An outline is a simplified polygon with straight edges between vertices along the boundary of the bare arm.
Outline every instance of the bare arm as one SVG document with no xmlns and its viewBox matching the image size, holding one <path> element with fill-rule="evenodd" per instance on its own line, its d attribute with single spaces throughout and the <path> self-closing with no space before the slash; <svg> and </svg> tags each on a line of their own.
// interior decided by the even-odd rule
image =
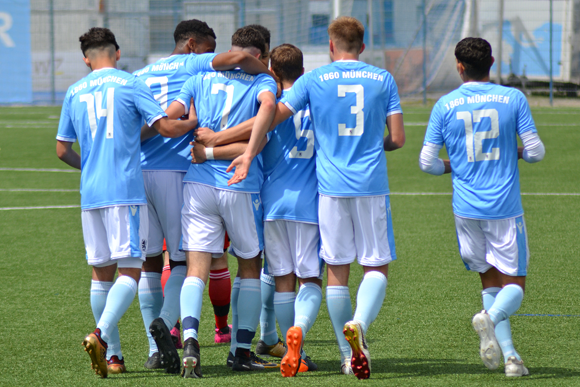
<svg viewBox="0 0 580 387">
<path fill-rule="evenodd" d="M 194 129 L 197 125 L 197 117 L 195 108 L 192 99 L 189 111 L 189 118 L 186 120 L 177 120 L 177 118 L 182 117 L 185 112 L 184 106 L 180 102 L 175 101 L 170 105 L 166 111 L 167 117 L 162 118 L 152 124 L 153 131 L 146 125 L 141 128 L 141 140 L 143 141 L 157 134 L 161 134 L 163 137 L 174 138 L 179 137 Z"/>
<path fill-rule="evenodd" d="M 403 118 L 402 114 L 392 114 L 387 117 L 386 121 L 387 129 L 389 133 L 384 139 L 384 151 L 392 151 L 403 147 L 406 138 L 405 137 Z"/>
<path fill-rule="evenodd" d="M 271 76 L 276 79 L 273 73 L 269 71 L 265 65 L 258 59 L 246 52 L 242 51 L 235 51 L 233 52 L 227 52 L 218 54 L 212 61 L 212 67 L 217 71 L 221 71 L 230 70 L 239 67 L 245 72 L 249 74 L 259 74 L 263 73 Z"/>
<path fill-rule="evenodd" d="M 77 169 L 81 170 L 81 160 L 80 156 L 76 151 L 72 149 L 74 142 L 68 142 L 57 140 L 56 151 L 58 158 L 70 166 Z"/>
<path fill-rule="evenodd" d="M 228 185 L 236 184 L 246 178 L 253 158 L 259 153 L 259 147 L 260 143 L 267 133 L 269 131 L 277 125 L 293 115 L 292 111 L 282 103 L 279 103 L 274 106 L 274 117 L 269 123 L 269 125 L 264 125 L 268 122 L 259 121 L 260 111 L 256 117 L 256 120 L 252 129 L 252 133 L 250 139 L 246 152 L 242 155 L 233 160 L 227 170 L 228 173 L 235 168 L 235 175 L 228 181 Z"/>
<path fill-rule="evenodd" d="M 197 164 L 204 163 L 210 155 L 209 159 L 220 160 L 232 160 L 241 155 L 245 152 L 249 141 L 246 140 L 212 148 L 203 145 L 196 142 L 191 142 L 192 147 L 191 151 L 192 159 L 192 163 Z M 264 137 L 260 146 L 260 151 L 264 148 L 267 143 L 267 138 Z"/>
</svg>

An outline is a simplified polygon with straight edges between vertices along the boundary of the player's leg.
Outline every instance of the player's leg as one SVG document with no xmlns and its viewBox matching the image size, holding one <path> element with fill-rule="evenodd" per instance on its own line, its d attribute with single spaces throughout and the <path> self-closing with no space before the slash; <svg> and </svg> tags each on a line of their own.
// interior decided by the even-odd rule
<svg viewBox="0 0 580 387">
<path fill-rule="evenodd" d="M 260 339 L 256 346 L 256 353 L 260 355 L 265 355 L 277 357 L 282 357 L 284 353 L 285 348 L 277 333 L 276 324 L 276 315 L 274 303 L 275 293 L 275 279 L 269 272 L 267 261 L 264 261 L 264 266 L 260 274 L 262 303 L 260 317 Z"/>
<path fill-rule="evenodd" d="M 358 290 L 356 308 L 352 322 L 345 324 L 344 334 L 352 349 L 351 365 L 355 376 L 360 379 L 369 378 L 371 369 L 370 356 L 365 339 L 368 330 L 380 311 L 385 297 L 387 284 L 388 264 L 396 258 L 394 238 L 391 216 L 390 200 L 388 195 L 371 197 L 350 198 L 349 203 L 353 221 L 358 262 L 363 266 L 365 273 Z"/>
<path fill-rule="evenodd" d="M 455 216 L 456 230 L 460 253 L 463 262 L 467 270 L 478 272 L 482 280 L 483 290 L 494 290 L 501 287 L 501 279 L 497 276 L 497 272 L 486 260 L 486 247 L 487 243 L 486 238 L 481 226 L 482 221 L 473 219 L 468 219 Z M 495 336 L 493 324 L 484 309 L 482 312 L 475 315 L 472 321 L 473 326 L 480 338 L 480 357 L 483 363 L 490 369 L 495 369 L 499 366 L 500 356 L 500 348 Z"/>
<path fill-rule="evenodd" d="M 222 219 L 219 213 L 219 190 L 205 185 L 190 183 L 185 183 L 184 188 L 184 205 L 182 211 L 182 248 L 186 252 L 187 274 L 181 290 L 181 318 L 184 337 L 183 368 L 182 377 L 191 378 L 201 377 L 200 355 L 198 339 L 198 332 L 204 289 L 208 280 L 212 257 L 212 254 L 222 254 L 225 235 Z"/>
<path fill-rule="evenodd" d="M 275 364 L 262 361 L 250 352 L 251 341 L 255 334 L 259 320 L 261 301 L 260 273 L 261 269 L 261 251 L 263 247 L 263 240 L 262 207 L 259 195 L 254 194 L 234 192 L 222 190 L 219 194 L 220 208 L 219 212 L 222 217 L 231 240 L 233 253 L 238 259 L 238 272 L 240 279 L 240 286 L 237 305 L 237 316 L 236 347 L 234 362 L 231 370 L 238 371 L 245 371 L 269 368 Z"/>
<path fill-rule="evenodd" d="M 523 217 L 516 218 L 483 222 L 482 228 L 488 242 L 486 255 L 488 260 L 494 267 L 481 276 L 483 287 L 489 289 L 493 284 L 497 288 L 501 287 L 492 303 L 486 309 L 490 319 L 495 327 L 495 334 L 504 355 L 506 376 L 520 376 L 527 375 L 528 371 L 514 347 L 511 337 L 511 329 L 508 318 L 519 309 L 523 300 L 529 255 L 529 250 L 527 244 L 527 234 Z M 490 302 L 492 297 L 488 296 Z"/>
<path fill-rule="evenodd" d="M 283 335 L 287 341 L 287 351 L 282 360 L 280 367 L 282 375 L 286 377 L 295 376 L 297 372 L 313 371 L 317 369 L 316 364 L 307 356 L 302 347 L 307 333 L 315 321 L 319 310 L 322 298 L 321 285 L 321 265 L 319 257 L 319 230 L 316 224 L 278 220 L 265 222 L 265 244 L 269 270 L 276 276 L 276 293 L 275 297 L 276 317 Z M 298 276 L 300 287 L 297 295 L 295 294 L 296 282 Z"/>
<path fill-rule="evenodd" d="M 209 277 L 208 294 L 214 310 L 215 322 L 215 335 L 214 339 L 215 343 L 229 343 L 231 340 L 231 332 L 227 322 L 230 307 L 232 282 L 228 266 L 228 259 L 227 248 L 224 244 L 224 253 L 220 258 L 212 260 Z M 225 241 L 229 246 L 229 241 L 226 233 Z"/>
<path fill-rule="evenodd" d="M 343 334 L 344 324 L 352 319 L 352 308 L 348 283 L 351 263 L 356 259 L 356 249 L 352 221 L 348 206 L 347 198 L 339 198 L 320 195 L 319 202 L 319 221 L 321 245 L 320 256 L 326 263 L 328 280 L 326 291 L 328 313 L 337 339 L 341 358 L 341 372 L 345 374 L 352 374 L 350 362 L 351 356 L 351 349 Z"/>
<path fill-rule="evenodd" d="M 161 253 L 156 255 L 148 257 L 143 265 L 141 276 L 138 286 L 138 293 L 140 309 L 149 343 L 149 351 L 148 358 L 144 366 L 149 369 L 161 368 L 157 346 L 149 331 L 149 327 L 154 319 L 158 318 L 163 302 L 163 293 L 161 285 L 162 257 Z M 151 238 L 151 230 L 149 235 Z"/>
<path fill-rule="evenodd" d="M 88 232 L 84 232 L 87 249 L 88 263 L 93 265 L 96 272 L 95 277 L 109 279 L 111 268 L 100 268 L 109 258 L 103 255 L 107 245 L 110 259 L 116 261 L 119 273 L 118 277 L 108 292 L 105 306 L 97 324 L 97 329 L 83 340 L 83 344 L 91 356 L 93 367 L 103 376 L 108 375 L 108 369 L 103 363 L 108 342 L 112 342 L 118 333 L 117 324 L 132 302 L 135 296 L 147 245 L 148 226 L 147 207 L 142 205 L 133 206 L 116 206 L 87 212 L 87 216 L 83 215 L 83 222 L 100 224 L 91 231 L 99 230 L 92 235 Z M 115 372 L 124 372 L 124 361 L 120 359 L 119 363 L 115 364 Z M 99 247 L 95 249 L 89 245 L 97 246 L 96 239 L 100 240 Z"/>
</svg>

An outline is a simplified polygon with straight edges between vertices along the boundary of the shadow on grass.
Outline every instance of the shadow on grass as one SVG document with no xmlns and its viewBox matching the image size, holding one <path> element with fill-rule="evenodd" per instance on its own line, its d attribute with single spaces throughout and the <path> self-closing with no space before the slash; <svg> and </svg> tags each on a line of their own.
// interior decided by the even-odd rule
<svg viewBox="0 0 580 387">
<path fill-rule="evenodd" d="M 501 365 L 497 370 L 489 370 L 480 364 L 472 364 L 456 359 L 415 359 L 403 358 L 399 359 L 372 359 L 372 379 L 407 379 L 411 377 L 427 377 L 453 375 L 494 375 L 503 376 L 504 369 Z M 530 367 L 531 376 L 519 380 L 556 379 L 576 378 L 580 376 L 580 372 L 572 369 L 555 367 Z M 130 371 L 122 375 L 114 375 L 113 378 L 134 379 L 152 379 L 179 378 L 179 374 L 168 374 L 161 370 L 140 370 L 138 371 Z M 333 374 L 339 375 L 340 365 L 339 360 L 323 360 L 316 362 L 320 371 L 298 375 L 302 377 L 327 377 Z M 224 365 L 201 365 L 204 378 L 223 378 L 231 377 L 234 373 Z M 253 377 L 258 374 L 270 374 L 279 375 L 279 369 L 272 369 L 263 371 L 236 373 L 236 377 Z"/>
</svg>

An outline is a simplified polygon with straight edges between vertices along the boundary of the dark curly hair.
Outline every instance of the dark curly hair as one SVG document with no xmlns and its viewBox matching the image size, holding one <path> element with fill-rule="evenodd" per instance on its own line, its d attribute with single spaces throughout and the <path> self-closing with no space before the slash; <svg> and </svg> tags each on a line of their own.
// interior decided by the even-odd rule
<svg viewBox="0 0 580 387">
<path fill-rule="evenodd" d="M 489 75 L 489 72 L 492 65 L 492 49 L 490 43 L 481 38 L 475 38 L 469 37 L 463 39 L 456 45 L 455 54 L 457 60 L 463 64 L 465 68 L 465 74 L 469 79 L 476 80 L 482 79 Z"/>
<path fill-rule="evenodd" d="M 110 48 L 114 47 L 116 52 L 120 48 L 117 42 L 113 33 L 107 28 L 93 27 L 87 32 L 78 38 L 81 44 L 81 49 L 85 57 L 88 50 L 95 49 L 101 49 Z"/>
<path fill-rule="evenodd" d="M 190 38 L 194 38 L 199 41 L 204 40 L 210 37 L 217 38 L 213 29 L 209 27 L 207 23 L 196 19 L 181 21 L 176 27 L 174 34 L 174 40 L 176 44 L 182 41 Z"/>
<path fill-rule="evenodd" d="M 257 24 L 252 24 L 245 27 L 250 27 L 255 29 L 259 31 L 263 36 L 265 40 L 265 43 L 270 47 L 271 34 L 269 30 L 265 27 L 261 25 Z"/>
<path fill-rule="evenodd" d="M 243 48 L 253 47 L 259 49 L 262 55 L 263 55 L 265 51 L 265 44 L 266 44 L 264 36 L 256 29 L 252 27 L 246 26 L 238 29 L 232 36 L 232 46 Z"/>
</svg>

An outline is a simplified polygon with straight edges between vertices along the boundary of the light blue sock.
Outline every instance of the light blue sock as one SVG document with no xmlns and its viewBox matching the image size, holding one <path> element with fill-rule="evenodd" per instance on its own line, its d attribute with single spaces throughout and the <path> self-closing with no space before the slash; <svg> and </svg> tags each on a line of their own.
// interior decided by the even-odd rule
<svg viewBox="0 0 580 387">
<path fill-rule="evenodd" d="M 238 299 L 238 329 L 236 339 L 238 348 L 250 349 L 252 340 L 254 337 L 260 319 L 261 299 L 261 281 L 258 279 L 240 279 L 240 289 Z"/>
<path fill-rule="evenodd" d="M 181 291 L 186 275 L 187 266 L 182 266 L 180 265 L 173 268 L 169 277 L 165 285 L 163 306 L 160 312 L 159 316 L 163 319 L 169 330 L 173 329 L 180 315 L 180 297 Z"/>
<path fill-rule="evenodd" d="M 260 338 L 268 345 L 275 345 L 278 341 L 278 336 L 276 328 L 276 318 L 274 306 L 275 281 L 273 276 L 267 275 L 262 269 L 261 278 L 261 302 L 260 325 Z"/>
<path fill-rule="evenodd" d="M 95 320 L 95 324 L 98 324 L 105 307 L 107 296 L 114 282 L 100 281 L 91 280 L 91 298 L 90 296 L 91 306 Z M 115 355 L 122 359 L 121 345 L 117 326 L 116 326 L 111 332 L 108 344 L 107 353 L 107 360 Z"/>
<path fill-rule="evenodd" d="M 180 297 L 180 302 L 183 334 L 184 340 L 191 338 L 198 339 L 198 334 L 199 324 L 202 306 L 203 295 L 205 287 L 205 284 L 203 280 L 197 277 L 187 277 L 184 281 Z"/>
<path fill-rule="evenodd" d="M 341 361 L 350 358 L 350 346 L 344 337 L 343 330 L 345 323 L 352 320 L 352 307 L 350 297 L 349 288 L 346 286 L 327 286 L 326 291 L 327 305 L 328 311 L 337 340 L 341 356 Z"/>
<path fill-rule="evenodd" d="M 315 322 L 321 305 L 322 297 L 321 287 L 314 283 L 304 283 L 299 289 L 295 303 L 295 312 L 294 325 L 301 327 L 304 338 Z"/>
<path fill-rule="evenodd" d="M 288 329 L 294 325 L 294 317 L 295 315 L 294 306 L 296 298 L 296 294 L 293 292 L 275 292 L 274 297 L 274 301 L 275 317 L 278 322 L 283 337 L 285 340 L 287 333 Z"/>
<path fill-rule="evenodd" d="M 141 272 L 141 277 L 138 286 L 138 293 L 140 308 L 149 344 L 149 356 L 152 356 L 155 352 L 159 352 L 157 346 L 149 331 L 149 326 L 154 319 L 158 318 L 163 304 L 163 294 L 161 284 L 161 273 L 151 272 Z"/>
<path fill-rule="evenodd" d="M 230 350 L 231 354 L 235 356 L 235 352 L 237 348 L 237 341 L 238 319 L 238 303 L 240 287 L 240 277 L 236 277 L 233 283 L 231 295 L 231 310 L 232 322 L 231 339 Z"/>
<path fill-rule="evenodd" d="M 134 300 L 137 290 L 137 282 L 132 278 L 125 275 L 120 275 L 111 288 L 108 294 L 106 304 L 97 326 L 101 331 L 101 336 L 105 342 L 108 342 L 115 338 L 114 332 L 118 332 L 117 327 L 118 322 Z"/>
<path fill-rule="evenodd" d="M 491 308 L 487 311 L 492 321 L 496 327 L 499 322 L 506 320 L 514 313 L 518 310 L 521 305 L 523 299 L 524 293 L 522 288 L 515 284 L 510 284 L 505 286 L 502 290 L 497 293 L 495 300 Z"/>
<path fill-rule="evenodd" d="M 509 318 L 498 323 L 495 327 L 495 332 L 496 338 L 502 350 L 504 357 L 504 362 L 507 362 L 508 357 L 515 356 L 519 361 L 521 358 L 513 346 L 510 323 Z M 483 290 L 482 293 L 483 308 L 487 310 L 491 308 L 495 300 L 497 293 L 502 289 L 498 287 L 492 287 Z"/>
<path fill-rule="evenodd" d="M 366 335 L 369 326 L 376 318 L 382 306 L 385 296 L 387 284 L 387 279 L 384 274 L 377 271 L 369 271 L 364 276 L 359 288 L 357 295 L 357 303 L 355 313 L 353 319 L 360 323 Z"/>
</svg>

